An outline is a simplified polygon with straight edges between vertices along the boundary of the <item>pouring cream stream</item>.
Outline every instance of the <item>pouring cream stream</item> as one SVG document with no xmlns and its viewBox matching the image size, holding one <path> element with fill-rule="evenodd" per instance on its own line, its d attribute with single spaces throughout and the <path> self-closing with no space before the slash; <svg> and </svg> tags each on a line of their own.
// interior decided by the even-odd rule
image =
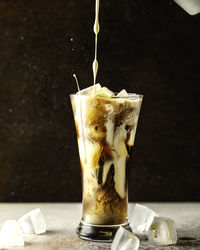
<svg viewBox="0 0 200 250">
<path fill-rule="evenodd" d="M 95 57 L 93 63 L 93 67 L 92 65 L 93 70 L 94 86 L 96 83 L 96 78 L 98 69 L 97 52 L 98 35 L 100 29 L 99 22 L 99 0 L 96 0 L 95 15 L 95 20 L 93 29 L 95 34 Z M 94 93 L 93 93 L 95 96 L 95 89 L 94 87 Z"/>
</svg>

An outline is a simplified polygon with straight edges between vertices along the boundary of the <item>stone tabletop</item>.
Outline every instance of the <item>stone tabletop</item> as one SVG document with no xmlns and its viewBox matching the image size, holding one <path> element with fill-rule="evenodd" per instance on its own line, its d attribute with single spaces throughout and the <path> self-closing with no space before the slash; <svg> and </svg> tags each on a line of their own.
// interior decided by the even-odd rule
<svg viewBox="0 0 200 250">
<path fill-rule="evenodd" d="M 0 226 L 5 220 L 12 219 L 17 219 L 29 211 L 36 208 L 40 208 L 45 217 L 47 225 L 47 233 L 40 235 L 25 235 L 25 247 L 20 247 L 5 248 L 3 249 L 28 250 L 77 250 L 97 250 L 110 249 L 110 243 L 95 243 L 82 240 L 77 237 L 75 230 L 80 220 L 81 214 L 81 203 L 0 203 Z M 156 211 L 161 216 L 169 217 L 175 220 L 179 239 L 177 245 L 168 247 L 160 247 L 150 246 L 146 240 L 141 241 L 140 249 L 153 249 L 157 250 L 164 249 L 169 250 L 189 249 L 187 250 L 200 249 L 200 203 L 140 203 L 150 207 Z M 129 214 L 133 209 L 135 203 L 129 203 Z"/>
</svg>

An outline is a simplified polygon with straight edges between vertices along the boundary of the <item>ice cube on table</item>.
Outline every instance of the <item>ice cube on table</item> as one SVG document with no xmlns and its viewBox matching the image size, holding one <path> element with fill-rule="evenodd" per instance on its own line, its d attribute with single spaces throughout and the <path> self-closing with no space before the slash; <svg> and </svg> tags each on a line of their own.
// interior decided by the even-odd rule
<svg viewBox="0 0 200 250">
<path fill-rule="evenodd" d="M 0 247 L 4 247 L 19 246 L 24 246 L 24 241 L 22 232 L 19 225 L 16 220 L 9 220 L 5 221 L 2 227 L 0 234 Z"/>
<path fill-rule="evenodd" d="M 126 90 L 124 89 L 120 91 L 116 96 L 117 97 L 128 97 L 129 96 Z"/>
<path fill-rule="evenodd" d="M 187 12 L 191 15 L 195 15 L 199 13 L 200 13 L 200 0 L 174 0 L 175 2 Z"/>
<path fill-rule="evenodd" d="M 20 226 L 22 231 L 25 233 L 33 234 L 34 233 L 34 229 L 31 221 L 29 213 L 26 214 L 19 219 L 18 222 Z"/>
<path fill-rule="evenodd" d="M 20 218 L 18 221 L 23 232 L 26 233 L 30 233 L 41 234 L 45 232 L 46 232 L 46 223 L 44 217 L 41 212 L 39 208 L 38 208 L 29 212 Z"/>
<path fill-rule="evenodd" d="M 148 231 L 149 227 L 150 227 L 152 222 L 153 222 L 155 216 L 157 216 L 157 214 L 151 209 L 146 206 L 141 205 L 137 204 L 136 203 L 132 216 L 130 216 L 130 223 L 132 227 L 134 232 L 143 232 Z"/>
<path fill-rule="evenodd" d="M 31 211 L 30 214 L 31 221 L 34 229 L 34 232 L 37 234 L 41 234 L 45 232 L 46 232 L 46 223 L 44 219 L 44 217 L 41 212 L 39 208 L 36 209 Z"/>
<path fill-rule="evenodd" d="M 176 244 L 177 240 L 177 235 L 175 223 L 172 219 L 161 217 L 155 217 L 153 222 L 148 232 L 148 235 L 149 243 L 153 245 L 167 245 Z"/>
<path fill-rule="evenodd" d="M 140 243 L 139 239 L 132 233 L 122 227 L 120 227 L 117 231 L 115 235 L 114 239 L 111 245 L 111 250 L 138 250 Z"/>
</svg>

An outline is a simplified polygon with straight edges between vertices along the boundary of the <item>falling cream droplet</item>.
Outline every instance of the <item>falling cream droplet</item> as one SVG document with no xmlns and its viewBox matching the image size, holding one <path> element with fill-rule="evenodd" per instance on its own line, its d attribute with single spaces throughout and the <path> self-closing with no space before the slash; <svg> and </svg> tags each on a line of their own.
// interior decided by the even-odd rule
<svg viewBox="0 0 200 250">
<path fill-rule="evenodd" d="M 94 84 L 96 84 L 96 77 L 98 69 L 98 61 L 96 59 L 93 61 L 93 65 L 94 79 Z M 95 88 L 94 87 L 94 89 L 95 89 Z"/>
</svg>

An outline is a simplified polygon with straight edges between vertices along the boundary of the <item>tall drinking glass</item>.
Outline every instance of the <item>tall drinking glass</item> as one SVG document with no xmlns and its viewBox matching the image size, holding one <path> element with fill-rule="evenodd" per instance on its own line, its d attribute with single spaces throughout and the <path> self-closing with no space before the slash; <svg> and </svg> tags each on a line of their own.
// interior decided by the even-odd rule
<svg viewBox="0 0 200 250">
<path fill-rule="evenodd" d="M 138 119 L 143 96 L 136 94 L 129 94 L 125 96 L 115 97 L 108 97 L 87 95 L 78 93 L 70 95 L 76 128 L 79 152 L 82 174 L 82 219 L 77 229 L 77 234 L 82 238 L 87 240 L 111 242 L 119 226 L 122 226 L 131 231 L 128 221 L 127 211 L 128 203 L 128 180 L 132 156 L 132 152 Z"/>
</svg>

